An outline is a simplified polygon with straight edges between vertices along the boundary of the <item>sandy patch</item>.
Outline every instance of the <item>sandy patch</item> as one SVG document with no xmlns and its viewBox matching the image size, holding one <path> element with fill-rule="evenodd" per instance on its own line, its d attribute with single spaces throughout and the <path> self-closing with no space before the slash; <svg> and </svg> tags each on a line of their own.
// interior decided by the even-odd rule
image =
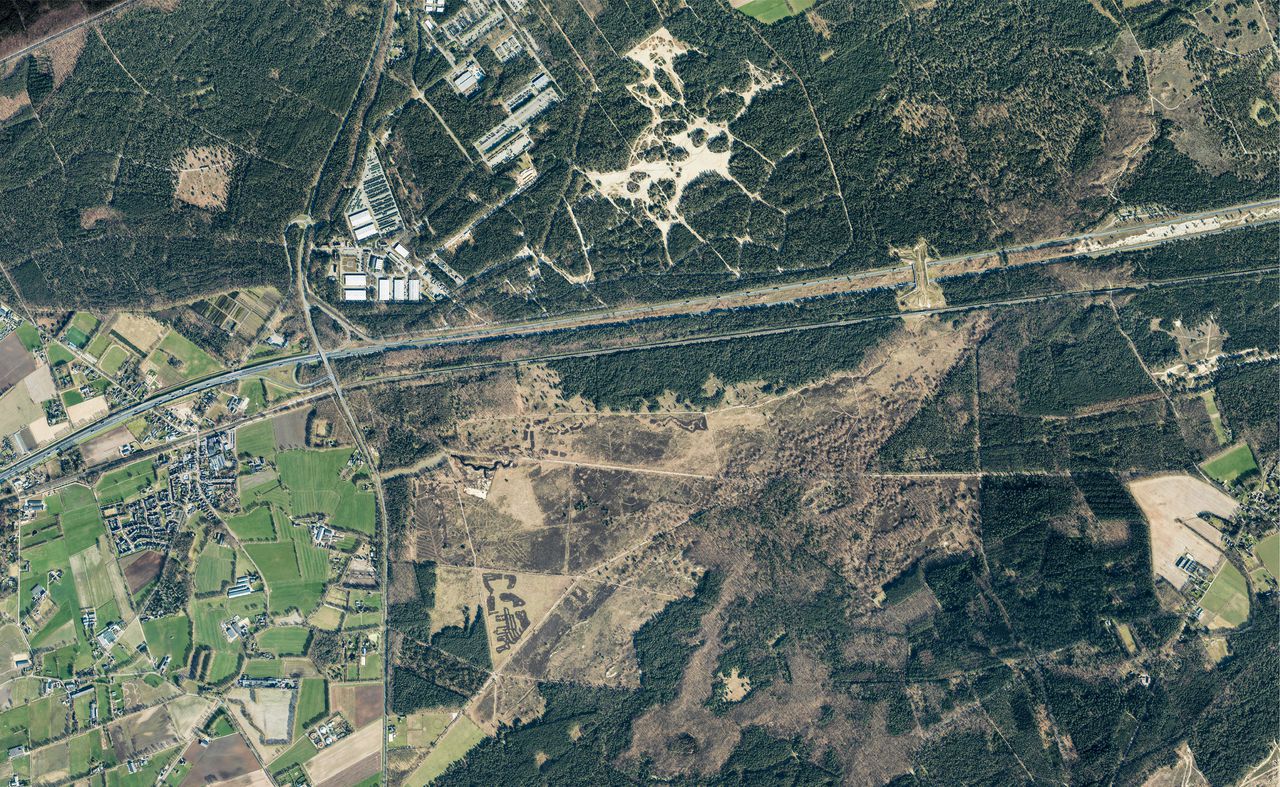
<svg viewBox="0 0 1280 787">
<path fill-rule="evenodd" d="M 214 702 L 205 698 L 188 694 L 184 694 L 170 701 L 166 706 L 172 724 L 179 737 L 188 738 L 194 731 L 206 718 L 212 709 Z"/>
<path fill-rule="evenodd" d="M 23 381 L 31 400 L 38 403 L 57 396 L 56 386 L 53 380 L 50 369 L 47 365 L 39 364 L 36 369 L 25 377 Z"/>
<path fill-rule="evenodd" d="M 235 165 L 236 159 L 230 149 L 223 146 L 202 146 L 187 149 L 182 157 L 175 159 L 173 166 L 176 176 L 175 197 L 178 201 L 204 209 L 225 210 L 229 193 L 230 177 Z"/>
<path fill-rule="evenodd" d="M 527 528 L 536 529 L 546 526 L 545 515 L 540 506 L 530 477 L 531 467 L 525 466 L 500 467 L 494 475 L 487 499 L 489 504 L 511 516 Z"/>
<path fill-rule="evenodd" d="M 134 441 L 132 433 L 126 427 L 122 426 L 87 441 L 81 447 L 82 455 L 87 466 L 91 466 L 112 460 L 120 458 L 120 448 Z"/>
<path fill-rule="evenodd" d="M 97 420 L 109 414 L 109 406 L 105 396 L 97 396 L 66 408 L 68 417 L 74 428 Z"/>
<path fill-rule="evenodd" d="M 479 574 L 470 568 L 447 566 L 442 564 L 437 566 L 436 573 L 435 606 L 431 609 L 431 632 L 435 633 L 448 626 L 463 626 L 469 615 L 474 615 L 476 607 L 483 604 L 484 597 Z"/>
<path fill-rule="evenodd" d="M 80 226 L 84 229 L 90 229 L 101 222 L 111 222 L 118 221 L 124 218 L 124 214 L 118 210 L 108 206 L 104 205 L 83 209 L 80 214 Z"/>
<path fill-rule="evenodd" d="M 652 119 L 633 144 L 628 167 L 614 172 L 586 172 L 597 190 L 610 199 L 624 200 L 638 205 L 663 234 L 664 243 L 672 227 L 684 223 L 677 208 L 687 186 L 701 176 L 712 173 L 735 183 L 747 196 L 756 196 L 737 183 L 729 169 L 733 136 L 727 123 L 716 123 L 704 117 L 689 117 L 686 129 L 674 134 L 658 131 L 671 107 L 685 105 L 682 81 L 674 68 L 674 59 L 690 50 L 662 26 L 625 54 L 645 71 L 645 77 L 628 87 L 634 98 L 650 110 Z M 779 76 L 752 67 L 752 86 L 741 94 L 746 101 L 739 115 L 746 111 L 753 96 L 782 82 Z M 686 155 L 681 161 L 673 157 L 642 158 L 640 154 L 657 149 L 674 149 L 683 149 Z M 713 151 L 707 142 L 719 136 L 729 142 Z M 661 70 L 668 80 L 659 81 L 655 76 Z"/>
<path fill-rule="evenodd" d="M 145 355 L 151 351 L 161 340 L 167 331 L 165 327 L 157 321 L 144 315 L 124 313 L 117 316 L 111 327 L 111 330 Z"/>
<path fill-rule="evenodd" d="M 727 676 L 722 674 L 718 676 L 722 685 L 722 698 L 729 702 L 738 702 L 745 698 L 751 689 L 751 682 L 747 676 L 739 675 L 738 667 L 734 667 Z"/>
<path fill-rule="evenodd" d="M 292 717 L 291 708 L 295 691 L 288 689 L 234 689 L 226 696 L 239 715 L 258 735 L 260 742 L 264 744 L 285 743 L 289 741 Z"/>
<path fill-rule="evenodd" d="M 43 445 L 70 431 L 71 427 L 69 423 L 65 421 L 53 426 L 49 425 L 47 418 L 42 416 L 31 422 L 28 427 L 36 445 Z"/>
<path fill-rule="evenodd" d="M 1220 531 L 1199 515 L 1205 511 L 1228 520 L 1236 511 L 1237 502 L 1206 482 L 1186 474 L 1176 474 L 1134 481 L 1129 484 L 1129 489 L 1150 524 L 1152 549 L 1152 564 L 1154 573 L 1170 582 L 1176 588 L 1180 588 L 1188 578 L 1186 572 L 1176 566 L 1175 561 L 1185 553 L 1213 571 L 1222 559 Z"/>
</svg>

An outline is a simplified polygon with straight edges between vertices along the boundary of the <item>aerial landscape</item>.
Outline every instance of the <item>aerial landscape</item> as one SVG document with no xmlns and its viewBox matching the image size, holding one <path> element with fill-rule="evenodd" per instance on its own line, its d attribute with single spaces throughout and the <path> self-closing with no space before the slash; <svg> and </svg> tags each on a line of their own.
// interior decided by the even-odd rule
<svg viewBox="0 0 1280 787">
<path fill-rule="evenodd" d="M 11 0 L 0 14 L 0 781 L 15 787 L 349 787 L 445 785 L 1278 785 L 1280 772 L 1280 5 L 1259 0 L 260 0 Z"/>
</svg>

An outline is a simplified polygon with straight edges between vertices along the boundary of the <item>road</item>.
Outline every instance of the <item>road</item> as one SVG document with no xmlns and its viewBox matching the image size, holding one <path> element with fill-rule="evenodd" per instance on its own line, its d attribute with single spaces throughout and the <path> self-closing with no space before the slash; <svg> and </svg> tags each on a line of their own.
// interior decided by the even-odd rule
<svg viewBox="0 0 1280 787">
<path fill-rule="evenodd" d="M 903 264 L 857 273 L 798 281 L 769 287 L 640 306 L 579 312 L 568 316 L 493 325 L 443 329 L 411 335 L 357 343 L 324 353 L 290 355 L 215 374 L 142 400 L 69 434 L 0 471 L 0 483 L 9 480 L 60 451 L 124 423 L 153 408 L 160 407 L 196 393 L 284 367 L 370 355 L 399 350 L 533 336 L 547 332 L 592 328 L 649 318 L 683 316 L 739 306 L 754 307 L 791 302 L 830 285 L 842 285 L 842 292 L 856 291 L 858 282 L 878 282 L 895 273 L 910 281 L 912 265 Z M 1121 237 L 1147 229 L 1203 218 L 1220 217 L 1263 208 L 1280 208 L 1280 198 L 1178 216 L 1144 224 L 944 258 L 928 262 L 931 267 L 951 266 L 994 256 L 1003 251 L 1010 254 L 1061 246 L 1068 250 L 1075 243 L 1091 239 Z M 521 358 L 519 362 L 538 362 L 615 352 L 760 336 L 787 331 L 853 325 L 873 319 L 896 318 L 897 314 L 713 335 L 668 341 L 559 354 L 552 353 Z M 929 315 L 1030 302 L 1055 296 L 1040 296 L 932 309 L 912 310 L 912 314 Z M 1133 290 L 1140 284 L 1063 293 L 1073 298 Z M 1251 271 L 1173 279 L 1159 284 L 1187 283 L 1259 272 Z M 517 362 L 513 360 L 440 368 L 435 373 L 453 372 Z M 1041 265 L 1080 255 L 1072 249 L 1053 255 L 1037 261 Z M 331 382 L 327 375 L 305 387 L 311 388 Z M 1279 213 L 1258 223 L 1280 221 Z M 1150 242 L 1133 248 L 1150 246 Z"/>
<path fill-rule="evenodd" d="M 140 1 L 138 0 L 123 0 L 115 5 L 88 16 L 69 26 L 48 35 L 0 59 L 0 67 L 29 54 L 37 49 L 98 21 L 105 17 L 111 16 L 124 10 Z"/>
</svg>

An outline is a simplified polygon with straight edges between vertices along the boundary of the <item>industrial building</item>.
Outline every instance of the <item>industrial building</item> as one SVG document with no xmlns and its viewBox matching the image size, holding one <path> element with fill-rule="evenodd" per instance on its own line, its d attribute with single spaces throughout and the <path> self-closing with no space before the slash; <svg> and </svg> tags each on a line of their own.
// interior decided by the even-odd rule
<svg viewBox="0 0 1280 787">
<path fill-rule="evenodd" d="M 524 51 L 524 45 L 516 33 L 512 33 L 492 45 L 492 49 L 496 58 L 501 62 L 507 62 L 516 57 Z"/>
<path fill-rule="evenodd" d="M 474 60 L 469 60 L 450 73 L 448 78 L 453 88 L 460 96 L 469 97 L 478 91 L 480 83 L 484 80 L 486 73 L 480 65 Z"/>
<path fill-rule="evenodd" d="M 560 96 L 545 73 L 539 73 L 524 87 L 503 102 L 509 116 L 473 142 L 488 168 L 495 169 L 515 159 L 533 146 L 533 141 L 528 132 L 528 124 L 560 100 Z"/>
<path fill-rule="evenodd" d="M 346 217 L 354 239 L 357 244 L 379 236 L 392 235 L 403 229 L 403 220 L 390 185 L 375 149 L 371 144 L 366 153 L 361 181 L 359 187 L 348 202 Z"/>
</svg>

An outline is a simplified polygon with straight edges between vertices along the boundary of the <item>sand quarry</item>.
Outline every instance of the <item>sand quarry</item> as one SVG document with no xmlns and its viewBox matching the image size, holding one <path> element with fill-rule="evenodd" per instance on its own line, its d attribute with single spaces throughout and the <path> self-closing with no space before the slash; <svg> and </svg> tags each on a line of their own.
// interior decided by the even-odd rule
<svg viewBox="0 0 1280 787">
<path fill-rule="evenodd" d="M 665 241 L 672 227 L 684 223 L 678 208 L 685 189 L 699 177 L 711 173 L 733 182 L 749 197 L 760 199 L 759 195 L 749 191 L 731 175 L 729 167 L 733 144 L 725 144 L 720 151 L 711 150 L 707 142 L 717 137 L 725 137 L 731 143 L 745 144 L 735 138 L 726 123 L 714 122 L 705 117 L 692 117 L 684 130 L 674 134 L 659 132 L 665 108 L 684 104 L 683 84 L 674 66 L 675 58 L 691 50 L 664 27 L 657 30 L 625 54 L 645 70 L 645 78 L 629 87 L 635 98 L 651 111 L 651 121 L 632 146 L 629 167 L 609 172 L 587 171 L 587 175 L 597 190 L 611 200 L 625 200 L 639 205 L 649 219 L 661 229 Z M 746 112 L 755 95 L 782 83 L 781 77 L 749 64 L 753 84 L 743 95 L 745 104 L 738 114 Z M 664 157 L 652 161 L 641 158 L 639 153 L 661 147 L 683 149 L 688 155 L 682 161 Z M 673 96 L 656 77 L 658 71 L 664 72 L 677 94 Z M 675 184 L 673 189 L 654 188 L 664 182 Z M 699 130 L 703 135 L 698 143 L 693 138 Z"/>
</svg>

